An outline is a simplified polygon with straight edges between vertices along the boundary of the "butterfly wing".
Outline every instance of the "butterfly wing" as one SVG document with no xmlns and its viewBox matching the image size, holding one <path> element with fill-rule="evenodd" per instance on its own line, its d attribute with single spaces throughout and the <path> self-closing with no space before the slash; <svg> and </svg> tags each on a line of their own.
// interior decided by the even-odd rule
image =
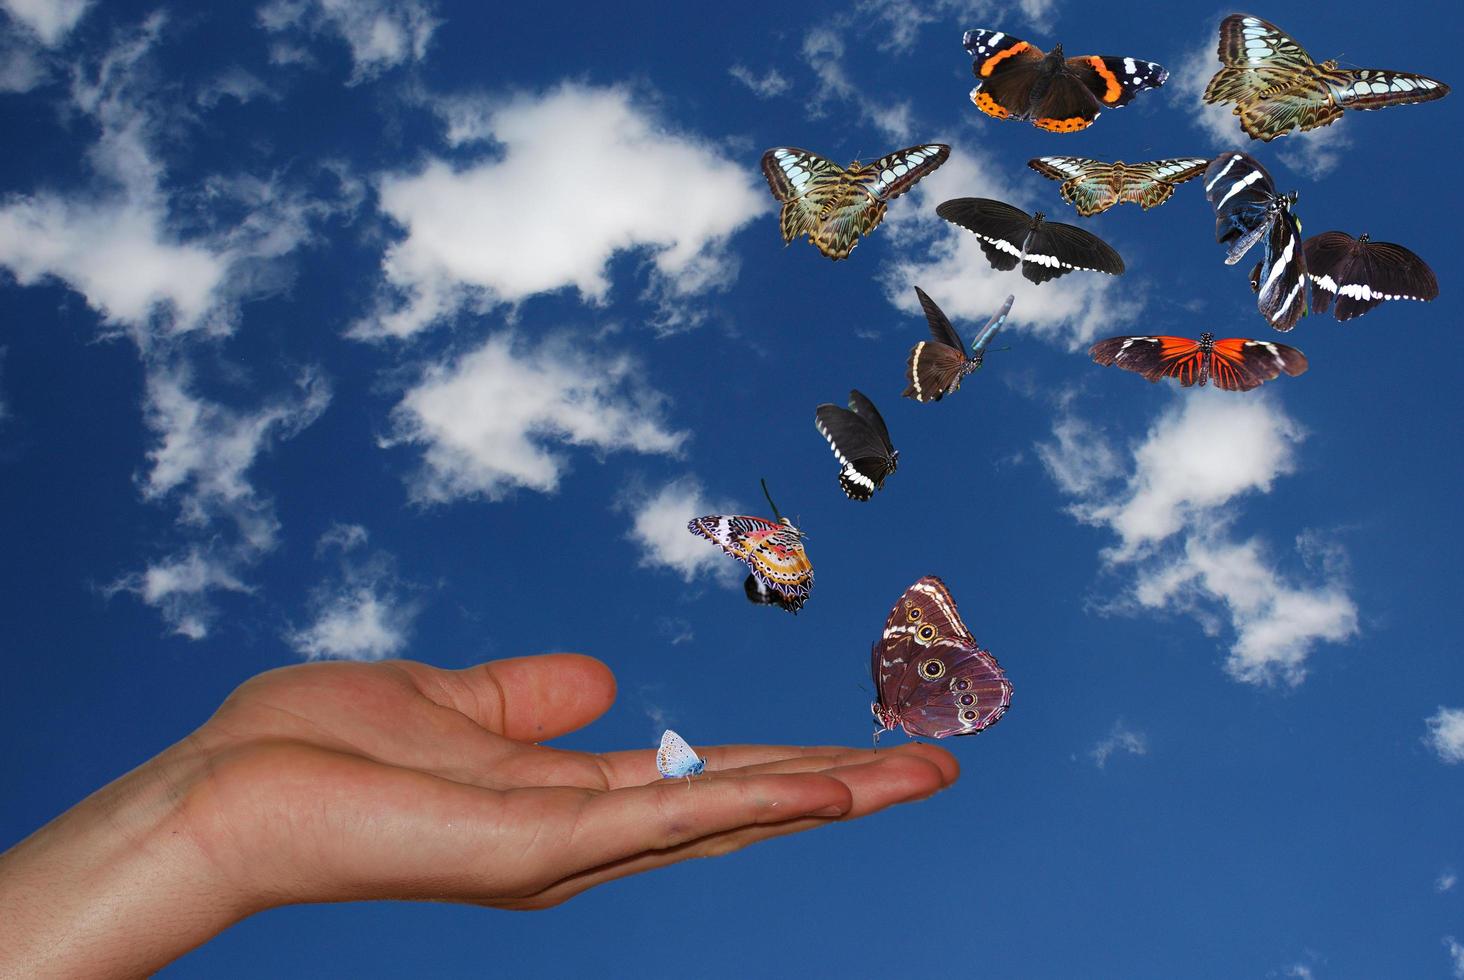
<svg viewBox="0 0 1464 980">
<path fill-rule="evenodd" d="M 1156 382 L 1165 377 L 1176 377 L 1182 386 L 1192 386 L 1202 377 L 1206 352 L 1202 344 L 1188 337 L 1161 336 L 1118 336 L 1097 342 L 1089 350 L 1090 357 L 1099 365 L 1114 366 L 1139 374 L 1151 382 Z"/>
<path fill-rule="evenodd" d="M 1066 59 L 1066 70 L 1076 77 L 1104 107 L 1121 107 L 1127 105 L 1140 92 L 1163 85 L 1168 77 L 1168 71 L 1159 64 L 1129 57 L 1091 55 Z"/>
<path fill-rule="evenodd" d="M 1014 295 L 1009 295 L 1004 302 L 1003 306 L 992 316 L 979 332 L 972 345 L 973 359 L 977 359 L 979 367 L 979 358 L 1004 323 L 1014 302 Z"/>
<path fill-rule="evenodd" d="M 761 162 L 763 172 L 773 194 L 783 205 L 780 215 L 780 230 L 786 244 L 805 234 L 812 236 L 818 231 L 828 207 L 844 181 L 845 173 L 842 167 L 830 160 L 806 150 L 793 147 L 778 147 L 766 151 Z"/>
<path fill-rule="evenodd" d="M 1284 207 L 1272 222 L 1263 263 L 1255 282 L 1258 308 L 1275 329 L 1288 332 L 1308 312 L 1307 291 L 1307 270 L 1300 232 L 1300 221 Z"/>
<path fill-rule="evenodd" d="M 1208 168 L 1209 160 L 1201 158 L 1174 158 L 1143 163 L 1126 167 L 1123 172 L 1121 185 L 1118 189 L 1118 199 L 1124 202 L 1137 203 L 1145 210 L 1164 204 L 1172 195 L 1176 186 L 1201 175 Z"/>
<path fill-rule="evenodd" d="M 957 389 L 970 363 L 964 354 L 944 344 L 934 341 L 921 341 L 911 351 L 908 357 L 906 375 L 908 385 L 901 395 L 920 402 L 937 401 Z"/>
<path fill-rule="evenodd" d="M 1336 69 L 1326 73 L 1324 79 L 1333 98 L 1342 106 L 1349 109 L 1368 110 L 1378 109 L 1393 105 L 1418 103 L 1443 98 L 1451 88 L 1441 81 L 1420 74 L 1374 69 Z"/>
<path fill-rule="evenodd" d="M 1214 341 L 1210 378 L 1219 389 L 1244 391 L 1252 389 L 1284 372 L 1290 376 L 1298 376 L 1307 370 L 1307 359 L 1301 351 L 1287 345 L 1245 338 L 1228 338 Z"/>
<path fill-rule="evenodd" d="M 1209 164 L 1204 173 L 1205 192 L 1216 213 L 1216 241 L 1228 246 L 1227 264 L 1235 264 L 1268 231 L 1276 216 L 1274 184 L 1266 170 L 1252 157 L 1245 153 L 1231 152 L 1217 157 Z"/>
<path fill-rule="evenodd" d="M 1397 244 L 1357 240 L 1343 232 L 1331 231 L 1308 238 L 1303 246 L 1307 272 L 1312 284 L 1311 296 L 1314 312 L 1326 313 L 1335 295 L 1337 302 L 1334 315 L 1340 322 L 1362 315 L 1386 300 L 1403 299 L 1430 301 L 1438 296 L 1437 279 L 1429 266 L 1412 251 Z"/>
<path fill-rule="evenodd" d="M 886 729 L 902 726 L 912 736 L 943 737 L 977 732 L 995 723 L 1010 704 L 1012 686 L 989 653 L 980 650 L 958 613 L 955 602 L 940 579 L 927 575 L 906 590 L 891 610 L 880 638 L 873 647 L 871 670 L 877 694 L 873 712 Z"/>
<path fill-rule="evenodd" d="M 1122 274 L 1125 267 L 1122 259 L 1114 249 L 1095 235 L 1073 225 L 1043 221 L 1035 228 L 1027 241 L 1022 274 L 1037 285 L 1076 270 L 1097 271 L 1113 275 Z"/>
<path fill-rule="evenodd" d="M 915 183 L 935 170 L 949 158 L 950 146 L 938 144 L 927 144 L 904 148 L 880 158 L 867 166 L 850 167 L 848 171 L 853 179 L 862 184 L 874 198 L 887 202 L 908 191 Z"/>
<path fill-rule="evenodd" d="M 941 309 L 920 287 L 914 286 L 916 292 L 927 320 L 933 340 L 940 344 L 954 349 L 964 357 L 965 347 L 959 335 Z"/>
<path fill-rule="evenodd" d="M 970 99 L 977 108 L 995 118 L 1030 118 L 1032 93 L 1040 74 L 1045 54 L 1030 43 L 998 31 L 979 29 L 966 32 L 963 39 L 964 46 L 973 59 L 973 73 L 978 81 L 970 93 Z"/>
<path fill-rule="evenodd" d="M 1291 129 L 1309 104 L 1312 108 L 1332 102 L 1324 88 L 1316 84 L 1316 67 L 1314 61 L 1296 41 L 1275 25 L 1251 15 L 1235 14 L 1225 18 L 1220 25 L 1218 53 L 1222 66 L 1208 84 L 1202 99 L 1209 104 L 1235 102 L 1234 113 L 1241 116 L 1242 126 L 1251 137 L 1268 141 Z"/>
<path fill-rule="evenodd" d="M 1028 160 L 1029 167 L 1049 178 L 1062 181 L 1059 190 L 1063 200 L 1074 205 L 1079 214 L 1086 217 L 1106 210 L 1119 202 L 1118 183 L 1113 165 L 1094 160 L 1077 157 L 1050 156 Z"/>
<path fill-rule="evenodd" d="M 978 198 L 959 198 L 942 202 L 937 208 L 937 215 L 974 233 L 977 237 L 990 264 L 999 271 L 1007 271 L 1015 268 L 1021 262 L 1024 248 L 1032 225 L 1031 216 L 1017 208 L 1000 201 Z"/>
<path fill-rule="evenodd" d="M 656 757 L 657 768 L 663 778 L 682 778 L 700 774 L 705 769 L 705 760 L 699 757 L 687 742 L 674 731 L 667 729 L 663 733 Z"/>
<path fill-rule="evenodd" d="M 777 523 L 758 517 L 712 515 L 691 520 L 687 526 L 691 532 L 715 542 L 725 553 L 746 564 L 756 582 L 756 587 L 744 584 L 750 601 L 774 604 L 796 613 L 809 596 L 813 582 L 813 570 L 802 543 L 800 532 L 787 520 Z"/>
<path fill-rule="evenodd" d="M 1072 133 L 1087 128 L 1096 120 L 1105 104 L 1086 82 L 1071 70 L 1071 63 L 1080 59 L 1069 59 L 1068 68 L 1053 76 L 1046 91 L 1033 111 L 1031 119 L 1034 126 L 1054 133 Z"/>
</svg>

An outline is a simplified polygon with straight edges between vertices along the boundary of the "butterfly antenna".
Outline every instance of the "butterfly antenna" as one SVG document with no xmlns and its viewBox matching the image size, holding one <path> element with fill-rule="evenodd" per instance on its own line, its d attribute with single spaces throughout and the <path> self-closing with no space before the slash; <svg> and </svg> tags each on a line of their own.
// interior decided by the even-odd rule
<svg viewBox="0 0 1464 980">
<path fill-rule="evenodd" d="M 775 516 L 780 523 L 784 520 L 779 510 L 773 501 L 766 485 L 765 477 L 760 480 L 762 488 Z"/>
<path fill-rule="evenodd" d="M 1013 349 L 1010 347 L 1005 347 L 1001 348 L 989 348 L 984 351 L 984 353 L 1001 352 L 1008 352 Z"/>
</svg>

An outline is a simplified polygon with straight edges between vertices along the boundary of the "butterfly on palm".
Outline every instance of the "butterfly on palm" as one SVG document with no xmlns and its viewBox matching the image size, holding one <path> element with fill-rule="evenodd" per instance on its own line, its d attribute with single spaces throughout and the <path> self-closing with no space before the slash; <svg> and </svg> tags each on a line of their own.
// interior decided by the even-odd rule
<svg viewBox="0 0 1464 980">
<path fill-rule="evenodd" d="M 846 259 L 861 237 L 876 228 L 884 217 L 886 205 L 945 162 L 950 152 L 948 145 L 915 145 L 892 153 L 865 165 L 855 160 L 846 169 L 828 159 L 802 149 L 787 147 L 770 148 L 762 157 L 762 170 L 775 197 L 781 202 L 780 229 L 786 245 L 804 233 L 823 254 L 833 260 Z"/>
<path fill-rule="evenodd" d="M 1119 203 L 1136 203 L 1146 210 L 1164 203 L 1172 196 L 1176 185 L 1199 176 L 1210 162 L 1204 158 L 1176 158 L 1129 164 L 1119 161 L 1112 163 L 1072 156 L 1047 156 L 1029 160 L 1028 166 L 1044 176 L 1063 182 L 1059 189 L 1063 200 L 1074 205 L 1079 214 L 1085 217 L 1105 211 Z"/>
<path fill-rule="evenodd" d="M 1279 195 L 1268 173 L 1255 159 L 1244 153 L 1228 152 L 1212 160 L 1204 175 L 1205 192 L 1216 213 L 1216 239 L 1228 247 L 1227 264 L 1236 264 L 1255 243 L 1266 238 L 1265 254 L 1258 273 L 1253 276 L 1258 308 L 1275 329 L 1288 332 L 1308 310 L 1306 289 L 1307 265 L 1301 239 L 1301 222 L 1292 211 L 1297 194 Z"/>
<path fill-rule="evenodd" d="M 1297 42 L 1273 24 L 1251 15 L 1234 14 L 1221 21 L 1218 53 L 1222 66 L 1209 82 L 1203 97 L 1207 104 L 1234 102 L 1233 114 L 1239 116 L 1242 129 L 1252 138 L 1268 142 L 1296 128 L 1306 131 L 1333 123 L 1347 109 L 1369 110 L 1442 98 L 1450 87 L 1438 80 L 1412 73 L 1372 69 L 1342 69 L 1334 59 L 1317 64 Z"/>
<path fill-rule="evenodd" d="M 1075 226 L 1046 220 L 1042 212 L 1032 215 L 1003 202 L 981 198 L 959 198 L 942 202 L 935 212 L 941 217 L 974 233 L 992 267 L 1000 271 L 1008 271 L 1021 264 L 1024 277 L 1037 285 L 1075 270 L 1096 271 L 1116 275 L 1124 271 L 1124 262 L 1113 248 L 1093 234 Z"/>
<path fill-rule="evenodd" d="M 851 390 L 848 409 L 829 403 L 820 404 L 816 410 L 815 426 L 828 442 L 841 467 L 838 477 L 841 488 L 849 498 L 858 501 L 868 501 L 897 467 L 899 453 L 893 446 L 884 420 L 871 401 L 858 390 Z"/>
<path fill-rule="evenodd" d="M 925 576 L 908 588 L 892 608 L 879 639 L 871 647 L 871 673 L 878 697 L 870 706 L 876 723 L 875 740 L 885 731 L 901 727 L 908 735 L 941 738 L 979 733 L 995 724 L 1009 708 L 1013 687 L 994 657 L 978 645 L 958 613 L 954 600 L 939 577 Z"/>
<path fill-rule="evenodd" d="M 1411 250 L 1397 244 L 1371 241 L 1367 233 L 1355 239 L 1342 231 L 1328 231 L 1307 239 L 1303 244 L 1308 276 L 1311 282 L 1312 310 L 1320 314 L 1326 313 L 1335 299 L 1334 317 L 1340 322 L 1365 314 L 1384 301 L 1401 299 L 1431 301 L 1438 296 L 1437 280 L 1431 268 Z M 1252 274 L 1252 288 L 1259 288 L 1260 266 Z"/>
<path fill-rule="evenodd" d="M 1115 365 L 1141 375 L 1152 383 L 1166 377 L 1177 379 L 1181 386 L 1204 385 L 1211 381 L 1220 389 L 1241 391 L 1250 390 L 1284 373 L 1296 377 L 1307 370 L 1307 358 L 1299 350 L 1282 344 L 1245 338 L 1214 339 L 1211 333 L 1203 333 L 1199 340 L 1170 336 L 1118 336 L 1101 341 L 1091 346 L 1089 354 L 1096 363 L 1106 366 Z"/>
<path fill-rule="evenodd" d="M 777 522 L 758 517 L 713 515 L 694 519 L 687 524 L 690 531 L 715 543 L 727 554 L 746 564 L 750 571 L 744 583 L 745 594 L 753 603 L 774 605 L 796 614 L 810 594 L 814 578 L 812 566 L 802 543 L 803 533 L 779 512 L 768 495 Z"/>
<path fill-rule="evenodd" d="M 995 118 L 1025 120 L 1049 132 L 1072 133 L 1090 126 L 1105 108 L 1125 106 L 1141 91 L 1163 85 L 1169 72 L 1158 64 L 1129 57 L 1095 55 L 1065 58 L 1061 44 L 1046 54 L 1030 43 L 998 31 L 979 29 L 965 32 L 963 44 L 973 59 L 973 72 L 979 81 L 969 96 L 978 109 Z"/>
<path fill-rule="evenodd" d="M 689 785 L 691 777 L 703 773 L 707 761 L 698 755 L 686 741 L 674 731 L 667 729 L 663 733 L 656 756 L 657 769 L 663 778 L 687 778 Z"/>
<path fill-rule="evenodd" d="M 974 339 L 969 357 L 958 333 L 943 312 L 923 290 L 916 286 L 916 291 L 929 325 L 932 340 L 920 342 L 912 349 L 908 358 L 906 376 L 909 383 L 902 395 L 920 402 L 937 401 L 959 389 L 964 378 L 981 367 L 987 347 L 1004 322 L 1014 301 L 1014 296 L 1008 296 L 1000 310 L 984 325 Z"/>
</svg>

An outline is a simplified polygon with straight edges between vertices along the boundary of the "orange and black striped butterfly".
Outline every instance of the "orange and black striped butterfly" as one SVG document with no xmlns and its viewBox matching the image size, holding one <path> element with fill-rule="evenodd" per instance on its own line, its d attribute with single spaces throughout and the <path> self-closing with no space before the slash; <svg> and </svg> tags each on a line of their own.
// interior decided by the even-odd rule
<svg viewBox="0 0 1464 980">
<path fill-rule="evenodd" d="M 1060 44 L 1047 54 L 1030 43 L 996 30 L 979 29 L 966 32 L 962 42 L 973 59 L 973 71 L 978 81 L 969 96 L 978 109 L 996 118 L 1025 120 L 1049 132 L 1073 133 L 1090 126 L 1104 108 L 1125 106 L 1141 91 L 1163 85 L 1169 72 L 1158 64 L 1130 57 L 1094 55 L 1065 58 Z"/>
<path fill-rule="evenodd" d="M 1243 391 L 1252 389 L 1284 372 L 1295 377 L 1307 370 L 1306 356 L 1295 348 L 1267 341 L 1244 338 L 1215 339 L 1208 331 L 1197 340 L 1171 336 L 1118 336 L 1095 343 L 1088 352 L 1095 362 L 1105 366 L 1114 365 L 1139 374 L 1154 383 L 1167 376 L 1177 379 L 1182 386 L 1205 385 L 1211 380 L 1220 389 Z"/>
</svg>

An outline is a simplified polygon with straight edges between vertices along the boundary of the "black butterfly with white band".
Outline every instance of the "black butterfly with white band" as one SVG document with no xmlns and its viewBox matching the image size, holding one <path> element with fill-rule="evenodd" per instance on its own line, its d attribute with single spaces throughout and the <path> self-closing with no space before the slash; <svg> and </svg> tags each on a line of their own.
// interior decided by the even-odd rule
<svg viewBox="0 0 1464 980">
<path fill-rule="evenodd" d="M 1112 247 L 1093 234 L 1075 226 L 1046 220 L 1042 212 L 1032 215 L 1004 202 L 981 198 L 959 198 L 942 202 L 935 211 L 939 216 L 974 233 L 992 267 L 1000 271 L 1012 270 L 1021 264 L 1023 276 L 1037 285 L 1075 271 L 1095 271 L 1113 275 L 1123 274 L 1125 267 L 1122 259 Z"/>
<path fill-rule="evenodd" d="M 1297 194 L 1279 195 L 1269 174 L 1251 155 L 1230 151 L 1212 160 L 1203 177 L 1206 196 L 1216 211 L 1216 241 L 1228 247 L 1227 264 L 1236 264 L 1262 237 L 1266 239 L 1265 254 L 1258 273 L 1252 276 L 1259 310 L 1276 330 L 1289 331 L 1308 310 L 1306 290 L 1307 265 L 1301 239 L 1301 223 L 1292 211 Z"/>
<path fill-rule="evenodd" d="M 828 442 L 841 467 L 838 478 L 841 487 L 849 498 L 858 501 L 868 501 L 897 467 L 899 453 L 893 446 L 885 422 L 871 401 L 859 390 L 851 390 L 848 409 L 829 403 L 820 404 L 816 411 L 815 426 Z"/>
</svg>

